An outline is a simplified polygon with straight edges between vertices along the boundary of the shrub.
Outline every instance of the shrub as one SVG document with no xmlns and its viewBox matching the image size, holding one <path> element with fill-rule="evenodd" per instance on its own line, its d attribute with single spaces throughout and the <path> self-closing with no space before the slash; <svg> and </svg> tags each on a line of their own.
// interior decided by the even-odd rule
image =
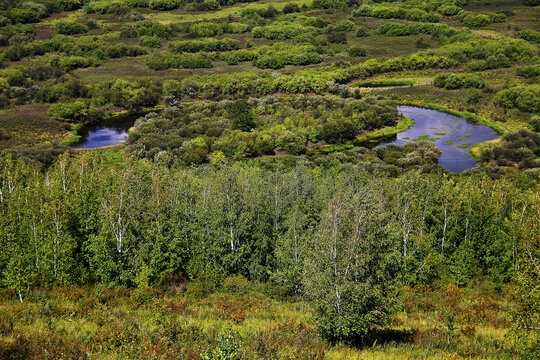
<svg viewBox="0 0 540 360">
<path fill-rule="evenodd" d="M 347 43 L 347 38 L 345 33 L 341 32 L 333 32 L 329 34 L 328 33 L 327 39 L 329 43 L 339 44 L 343 44 Z"/>
<path fill-rule="evenodd" d="M 125 26 L 120 29 L 120 38 L 136 38 L 139 36 L 138 32 L 134 27 L 130 26 Z"/>
<path fill-rule="evenodd" d="M 349 56 L 356 57 L 363 57 L 367 55 L 367 51 L 365 50 L 366 49 L 359 46 L 355 45 L 348 48 L 347 51 L 349 55 Z"/>
<path fill-rule="evenodd" d="M 65 35 L 71 35 L 87 33 L 88 31 L 88 27 L 80 23 L 74 22 L 66 22 L 62 21 L 55 24 L 55 30 L 59 33 Z"/>
<path fill-rule="evenodd" d="M 532 42 L 536 42 L 536 43 L 540 42 L 540 32 L 534 30 L 528 29 L 524 30 L 523 30 L 519 33 L 519 37 L 525 40 Z"/>
<path fill-rule="evenodd" d="M 450 90 L 454 89 L 467 88 L 475 88 L 480 89 L 485 87 L 486 83 L 484 79 L 476 75 L 472 74 L 464 74 L 444 73 L 446 74 L 441 74 L 435 77 L 433 84 L 436 87 L 444 88 Z"/>
<path fill-rule="evenodd" d="M 362 26 L 359 26 L 356 32 L 356 36 L 359 37 L 364 37 L 369 36 L 369 31 L 366 27 Z"/>
<path fill-rule="evenodd" d="M 299 6 L 297 4 L 291 3 L 287 3 L 283 8 L 283 13 L 286 14 L 300 12 Z"/>
<path fill-rule="evenodd" d="M 159 38 L 154 36 L 142 36 L 140 40 L 139 41 L 139 45 L 142 46 L 153 48 L 160 48 L 161 46 L 161 42 Z"/>
<path fill-rule="evenodd" d="M 223 51 L 228 51 L 235 50 L 240 48 L 240 42 L 235 39 L 224 39 L 220 40 L 214 39 L 205 39 L 203 40 L 194 40 L 176 41 L 169 44 L 171 51 L 179 53 L 184 52 L 190 52 L 192 53 L 202 51 L 209 51 L 207 52 L 216 51 L 218 52 Z"/>
<path fill-rule="evenodd" d="M 417 33 L 416 27 L 398 23 L 388 22 L 379 27 L 376 32 L 377 35 L 390 36 L 405 36 L 412 35 Z"/>
<path fill-rule="evenodd" d="M 149 8 L 155 10 L 164 11 L 168 11 L 180 8 L 182 4 L 181 0 L 150 0 L 149 4 Z"/>
<path fill-rule="evenodd" d="M 339 0 L 313 0 L 311 8 L 316 9 L 345 9 L 347 8 L 347 4 L 343 1 Z"/>
<path fill-rule="evenodd" d="M 98 66 L 101 64 L 97 59 L 93 58 L 77 56 L 71 56 L 67 57 L 62 57 L 59 63 L 60 67 L 66 71 L 74 70 L 80 68 L 85 68 Z"/>
<path fill-rule="evenodd" d="M 453 4 L 448 4 L 444 5 L 441 5 L 436 11 L 443 15 L 448 16 L 456 15 L 461 9 L 457 6 Z"/>
<path fill-rule="evenodd" d="M 520 85 L 509 89 L 503 90 L 497 93 L 494 99 L 494 104 L 500 107 L 511 109 L 512 108 L 516 108 L 524 112 L 536 113 L 540 112 L 540 85 L 536 84 L 534 85 Z"/>
<path fill-rule="evenodd" d="M 52 105 L 46 113 L 53 118 L 58 121 L 76 123 L 81 123 L 87 120 L 89 113 L 90 113 L 89 104 L 84 100 L 79 99 L 69 103 L 60 103 Z"/>
<path fill-rule="evenodd" d="M 520 67 L 516 68 L 516 75 L 526 78 L 531 78 L 535 77 L 540 76 L 540 64 L 535 64 L 535 65 Z"/>
<path fill-rule="evenodd" d="M 352 31 L 355 29 L 355 25 L 352 21 L 348 20 L 342 20 L 335 24 L 335 25 L 333 28 L 334 31 L 345 32 Z"/>
</svg>

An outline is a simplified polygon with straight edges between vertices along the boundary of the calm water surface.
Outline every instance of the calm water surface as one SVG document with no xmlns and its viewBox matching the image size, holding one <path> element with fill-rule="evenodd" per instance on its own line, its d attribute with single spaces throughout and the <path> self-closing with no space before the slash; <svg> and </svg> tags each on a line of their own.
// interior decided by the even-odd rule
<svg viewBox="0 0 540 360">
<path fill-rule="evenodd" d="M 119 121 L 109 121 L 100 123 L 100 124 L 91 126 L 80 131 L 79 133 L 82 137 L 81 141 L 75 144 L 70 148 L 74 149 L 93 149 L 108 146 L 114 146 L 123 143 L 127 140 L 128 133 L 127 132 L 129 128 L 133 125 L 134 120 L 130 119 L 124 119 Z"/>
<path fill-rule="evenodd" d="M 432 142 L 440 148 L 442 152 L 439 162 L 445 169 L 451 172 L 461 172 L 478 166 L 478 163 L 469 156 L 469 151 L 475 144 L 495 139 L 499 136 L 494 129 L 487 126 L 475 123 L 467 119 L 434 110 L 409 106 L 398 106 L 399 113 L 406 117 L 413 119 L 414 123 L 411 128 L 398 134 L 394 140 L 381 143 L 381 145 L 392 144 L 402 145 L 410 141 L 419 140 L 427 140 Z"/>
</svg>

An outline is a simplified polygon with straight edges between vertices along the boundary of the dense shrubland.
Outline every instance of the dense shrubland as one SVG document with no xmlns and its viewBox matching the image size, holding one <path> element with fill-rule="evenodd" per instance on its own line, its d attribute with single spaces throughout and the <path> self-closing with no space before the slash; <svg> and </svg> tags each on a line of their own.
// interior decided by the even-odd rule
<svg viewBox="0 0 540 360">
<path fill-rule="evenodd" d="M 324 142 L 338 144 L 353 140 L 363 132 L 397 124 L 398 116 L 395 107 L 382 105 L 373 99 L 363 100 L 344 100 L 332 97 L 309 96 L 289 99 L 276 97 L 253 99 L 249 103 L 238 100 L 244 108 L 238 108 L 237 102 L 200 103 L 168 108 L 160 114 L 150 114 L 136 122 L 130 141 L 135 152 L 140 156 L 161 161 L 170 166 L 176 163 L 201 163 L 215 160 L 217 156 L 235 160 L 279 152 L 297 155 L 309 152 L 308 143 Z M 239 125 L 234 121 L 239 115 L 231 115 L 229 108 L 236 108 L 235 114 L 250 114 L 250 108 L 254 108 L 255 116 L 249 125 Z M 174 93 L 174 84 L 170 84 L 167 92 Z"/>
</svg>

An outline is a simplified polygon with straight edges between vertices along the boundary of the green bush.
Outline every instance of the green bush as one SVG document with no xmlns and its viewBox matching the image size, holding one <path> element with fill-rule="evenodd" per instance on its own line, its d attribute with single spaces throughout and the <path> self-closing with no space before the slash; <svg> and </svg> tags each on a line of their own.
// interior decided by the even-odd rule
<svg viewBox="0 0 540 360">
<path fill-rule="evenodd" d="M 152 36 L 142 36 L 140 40 L 139 41 L 139 45 L 142 46 L 153 48 L 160 48 L 161 46 L 161 41 L 158 37 Z"/>
<path fill-rule="evenodd" d="M 299 35 L 304 33 L 308 33 L 317 34 L 318 32 L 316 28 L 311 26 L 305 26 L 295 23 L 291 24 L 285 23 L 280 23 L 278 22 L 271 25 L 261 27 L 257 27 L 253 28 L 252 33 L 253 38 L 262 38 L 272 40 L 283 40 L 295 38 Z"/>
<path fill-rule="evenodd" d="M 149 8 L 153 10 L 166 11 L 168 11 L 180 8 L 182 4 L 182 0 L 150 0 L 149 4 Z"/>
<path fill-rule="evenodd" d="M 453 4 L 449 4 L 445 5 L 441 5 L 436 11 L 443 15 L 448 16 L 456 15 L 461 9 L 457 6 Z"/>
<path fill-rule="evenodd" d="M 465 74 L 445 73 L 436 76 L 434 80 L 433 85 L 436 87 L 444 88 L 450 90 L 454 89 L 469 88 L 475 88 L 480 89 L 485 87 L 486 83 L 484 79 L 476 75 L 472 74 Z"/>
<path fill-rule="evenodd" d="M 286 14 L 300 12 L 299 6 L 297 4 L 291 3 L 287 3 L 283 8 L 283 13 Z"/>
<path fill-rule="evenodd" d="M 366 49 L 357 45 L 353 45 L 347 49 L 349 56 L 356 57 L 363 57 L 367 55 L 367 53 Z"/>
<path fill-rule="evenodd" d="M 355 27 L 355 25 L 352 21 L 348 20 L 343 20 L 336 23 L 333 28 L 334 31 L 343 32 L 354 31 Z"/>
<path fill-rule="evenodd" d="M 526 78 L 531 78 L 535 77 L 540 76 L 540 64 L 535 64 L 535 65 L 519 67 L 516 68 L 516 75 Z"/>
<path fill-rule="evenodd" d="M 519 38 L 532 42 L 540 43 L 540 32 L 534 30 L 528 29 L 524 30 L 522 30 L 519 34 Z"/>
<path fill-rule="evenodd" d="M 139 36 L 138 32 L 134 27 L 130 26 L 125 26 L 120 29 L 120 38 L 136 38 Z"/>
<path fill-rule="evenodd" d="M 509 89 L 503 90 L 497 93 L 494 99 L 494 104 L 500 107 L 511 109 L 516 108 L 524 112 L 536 113 L 540 112 L 540 85 L 536 84 L 532 85 L 520 85 Z"/>
<path fill-rule="evenodd" d="M 75 22 L 68 22 L 62 21 L 55 24 L 55 30 L 59 33 L 65 35 L 71 35 L 87 33 L 88 32 L 88 28 L 83 24 Z"/>
<path fill-rule="evenodd" d="M 81 123 L 86 122 L 90 113 L 90 108 L 88 103 L 84 100 L 79 99 L 72 102 L 66 103 L 60 103 L 52 105 L 46 113 L 53 118 L 58 121 L 74 123 Z"/>
<path fill-rule="evenodd" d="M 311 7 L 314 9 L 346 9 L 347 5 L 345 1 L 339 0 L 313 0 Z"/>
<path fill-rule="evenodd" d="M 205 39 L 201 40 L 193 40 L 175 41 L 170 43 L 169 46 L 170 50 L 177 53 L 186 52 L 190 52 L 192 53 L 201 51 L 205 51 L 210 52 L 214 51 L 218 52 L 236 50 L 240 48 L 240 42 L 235 39 L 224 39 L 220 40 L 214 39 Z"/>
<path fill-rule="evenodd" d="M 205 68 L 212 68 L 213 66 L 211 59 L 209 59 L 207 55 L 203 54 L 197 55 L 183 54 L 177 55 L 171 54 L 161 55 L 163 54 L 158 54 L 150 57 L 146 60 L 146 65 L 150 68 L 154 70 L 162 70 L 170 68 L 184 69 Z"/>
<path fill-rule="evenodd" d="M 363 4 L 353 14 L 353 16 L 361 16 L 378 18 L 389 19 L 402 19 L 414 21 L 437 22 L 441 19 L 440 15 L 435 14 L 431 14 L 423 10 L 416 8 L 406 8 L 391 4 L 378 5 L 372 4 L 374 5 Z"/>
<path fill-rule="evenodd" d="M 416 28 L 413 26 L 398 23 L 388 22 L 379 27 L 376 32 L 377 35 L 390 36 L 406 36 L 416 34 L 417 32 Z"/>
</svg>

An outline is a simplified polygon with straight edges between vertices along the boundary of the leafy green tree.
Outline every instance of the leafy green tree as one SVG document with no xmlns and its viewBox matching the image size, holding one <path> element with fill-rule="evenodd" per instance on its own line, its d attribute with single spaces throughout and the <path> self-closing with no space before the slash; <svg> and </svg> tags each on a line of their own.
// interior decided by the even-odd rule
<svg viewBox="0 0 540 360">
<path fill-rule="evenodd" d="M 390 214 L 381 201 L 383 197 L 376 188 L 377 185 L 358 184 L 354 190 L 342 191 L 334 196 L 329 202 L 316 235 L 311 244 L 312 250 L 306 258 L 304 284 L 307 293 L 314 302 L 316 319 L 323 336 L 331 341 L 344 341 L 350 343 L 361 343 L 374 328 L 385 324 L 392 309 L 392 284 L 399 267 L 392 231 L 394 227 Z"/>
<path fill-rule="evenodd" d="M 256 127 L 254 113 L 246 99 L 240 99 L 233 102 L 230 107 L 228 111 L 228 116 L 231 121 L 231 125 L 232 129 L 244 131 L 249 131 Z"/>
</svg>

